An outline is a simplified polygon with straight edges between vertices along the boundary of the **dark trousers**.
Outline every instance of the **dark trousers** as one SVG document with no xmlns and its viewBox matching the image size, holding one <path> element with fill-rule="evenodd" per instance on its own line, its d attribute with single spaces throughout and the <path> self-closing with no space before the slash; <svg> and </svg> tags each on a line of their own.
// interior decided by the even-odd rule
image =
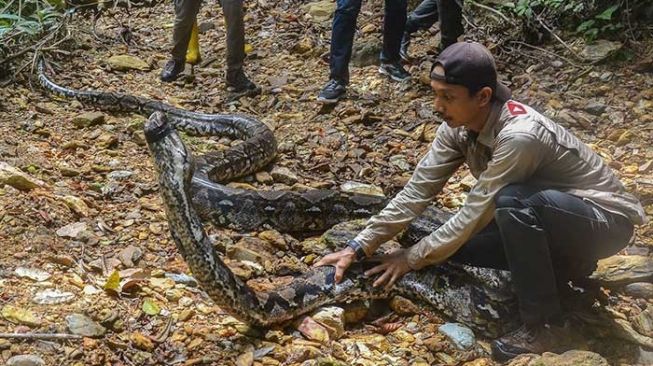
<svg viewBox="0 0 653 366">
<path fill-rule="evenodd" d="M 338 0 L 333 20 L 330 53 L 330 78 L 335 79 L 345 84 L 349 83 L 349 72 L 348 67 L 351 57 L 357 19 L 361 6 L 362 0 Z M 401 40 L 407 17 L 407 0 L 385 0 L 385 6 L 383 30 L 383 49 L 380 57 L 382 63 L 394 63 L 400 60 L 399 52 Z"/>
<path fill-rule="evenodd" d="M 462 10 L 463 0 L 424 0 L 407 17 L 405 32 L 409 35 L 419 30 L 429 29 L 435 22 L 440 21 L 441 44 L 439 48 L 443 49 L 456 42 L 459 36 L 463 35 L 464 29 L 462 23 Z"/>
<path fill-rule="evenodd" d="M 244 23 L 243 0 L 221 0 L 226 25 L 227 41 L 227 50 L 226 54 L 227 68 L 227 73 L 236 73 L 242 69 L 245 56 L 244 47 L 245 43 L 244 36 Z M 175 12 L 175 22 L 173 32 L 173 45 L 171 53 L 173 59 L 180 62 L 184 62 L 193 24 L 196 20 L 201 4 L 201 0 L 174 0 Z"/>
<path fill-rule="evenodd" d="M 476 266 L 510 270 L 519 304 L 522 319 L 526 325 L 545 322 L 560 316 L 561 310 L 558 287 L 570 280 L 585 277 L 595 269 L 598 259 L 614 255 L 627 244 L 633 233 L 633 224 L 624 216 L 612 213 L 579 198 L 559 191 L 523 185 L 509 185 L 501 190 L 495 198 L 496 207 L 495 218 L 490 224 L 466 243 L 462 248 L 451 257 L 452 261 Z"/>
</svg>

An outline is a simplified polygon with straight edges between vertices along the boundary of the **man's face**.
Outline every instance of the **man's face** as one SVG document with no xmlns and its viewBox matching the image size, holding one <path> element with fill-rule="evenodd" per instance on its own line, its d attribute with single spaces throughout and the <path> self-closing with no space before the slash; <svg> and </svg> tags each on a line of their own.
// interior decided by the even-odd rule
<svg viewBox="0 0 653 366">
<path fill-rule="evenodd" d="M 435 110 L 448 125 L 452 128 L 463 126 L 467 126 L 475 121 L 483 106 L 487 105 L 488 100 L 483 94 L 487 92 L 480 92 L 473 96 L 470 96 L 469 91 L 466 87 L 454 84 L 449 84 L 441 80 L 431 80 L 431 86 L 435 95 L 434 104 Z M 434 72 L 441 74 L 445 74 L 441 66 L 436 66 Z M 491 89 L 487 88 L 490 92 L 491 97 Z"/>
</svg>

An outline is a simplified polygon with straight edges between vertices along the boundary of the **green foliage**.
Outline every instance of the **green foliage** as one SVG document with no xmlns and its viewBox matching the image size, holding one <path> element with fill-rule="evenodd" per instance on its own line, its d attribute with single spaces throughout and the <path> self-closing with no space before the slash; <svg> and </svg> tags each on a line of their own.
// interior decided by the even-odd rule
<svg viewBox="0 0 653 366">
<path fill-rule="evenodd" d="M 63 13 L 63 6 L 65 5 L 63 1 L 25 0 L 0 0 L 0 8 L 2 11 L 0 14 L 0 37 L 3 41 L 9 37 L 13 38 L 21 35 L 33 37 L 53 29 L 58 25 Z"/>
<path fill-rule="evenodd" d="M 517 0 L 503 4 L 507 8 L 527 23 L 532 24 L 540 22 L 557 25 L 576 32 L 591 40 L 604 36 L 609 36 L 624 28 L 621 14 L 624 10 L 624 1 L 592 0 Z M 638 0 L 634 0 L 630 2 L 635 4 Z"/>
</svg>

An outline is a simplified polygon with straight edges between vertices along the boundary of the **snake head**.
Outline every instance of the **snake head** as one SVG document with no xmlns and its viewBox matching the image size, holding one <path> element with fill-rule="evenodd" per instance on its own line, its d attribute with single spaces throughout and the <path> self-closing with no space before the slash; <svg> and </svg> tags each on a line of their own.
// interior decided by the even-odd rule
<svg viewBox="0 0 653 366">
<path fill-rule="evenodd" d="M 144 134 L 156 166 L 160 173 L 167 172 L 183 178 L 185 188 L 189 186 L 193 171 L 192 157 L 185 145 L 176 131 L 169 122 L 165 114 L 157 111 L 151 114 L 144 127 Z"/>
</svg>

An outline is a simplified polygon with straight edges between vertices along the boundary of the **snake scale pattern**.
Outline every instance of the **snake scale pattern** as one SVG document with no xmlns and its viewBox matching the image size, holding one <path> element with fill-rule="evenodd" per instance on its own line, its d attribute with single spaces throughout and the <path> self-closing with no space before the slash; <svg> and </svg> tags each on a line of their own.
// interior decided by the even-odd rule
<svg viewBox="0 0 653 366">
<path fill-rule="evenodd" d="M 74 90 L 57 85 L 45 75 L 45 65 L 43 59 L 39 63 L 39 81 L 44 88 L 58 95 L 77 99 L 84 104 L 106 109 L 133 112 L 150 116 L 145 126 L 145 135 L 159 178 L 159 186 L 173 239 L 196 279 L 211 298 L 224 310 L 252 325 L 267 326 L 287 321 L 327 304 L 386 297 L 399 294 L 425 302 L 433 308 L 487 336 L 496 336 L 516 326 L 516 305 L 509 284 L 509 276 L 506 272 L 458 265 L 442 265 L 408 273 L 388 292 L 371 287 L 371 281 L 363 276 L 366 263 L 356 264 L 348 271 L 347 277 L 341 284 L 334 284 L 334 267 L 313 268 L 282 287 L 268 292 L 256 292 L 239 279 L 222 261 L 204 230 L 202 222 L 207 221 L 241 230 L 252 230 L 267 226 L 286 232 L 324 230 L 338 222 L 367 217 L 385 206 L 387 200 L 374 196 L 357 195 L 325 190 L 303 192 L 277 191 L 251 191 L 230 188 L 220 183 L 257 171 L 274 159 L 276 152 L 276 141 L 272 132 L 266 125 L 251 117 L 219 114 L 205 114 L 186 111 L 157 101 L 118 93 Z M 176 130 L 199 136 L 226 136 L 244 141 L 224 151 L 193 157 Z M 400 241 L 404 245 L 411 245 L 441 225 L 448 215 L 434 208 L 430 208 L 404 232 Z"/>
</svg>

